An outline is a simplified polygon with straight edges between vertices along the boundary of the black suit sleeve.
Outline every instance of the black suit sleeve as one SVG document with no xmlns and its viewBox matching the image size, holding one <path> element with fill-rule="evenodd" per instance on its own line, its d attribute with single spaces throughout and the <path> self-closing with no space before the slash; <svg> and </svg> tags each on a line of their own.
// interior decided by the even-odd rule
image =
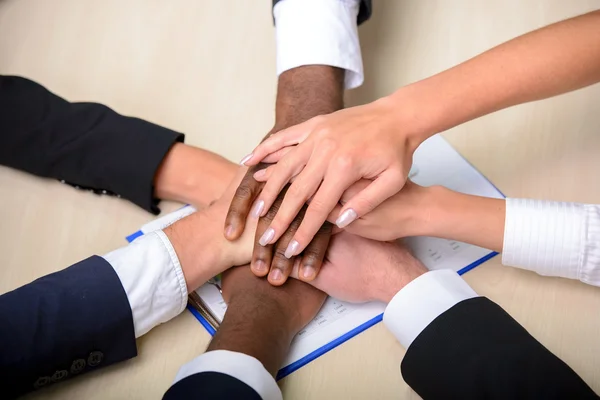
<svg viewBox="0 0 600 400">
<path fill-rule="evenodd" d="M 360 5 L 359 12 L 357 18 L 357 24 L 359 25 L 366 21 L 371 17 L 372 11 L 372 0 L 361 0 Z M 279 2 L 283 0 L 273 0 L 273 8 Z"/>
<path fill-rule="evenodd" d="M 203 372 L 186 377 L 172 386 L 164 395 L 163 400 L 189 400 L 189 398 L 210 400 L 227 399 L 261 400 L 259 394 L 252 388 L 238 379 L 222 373 L 214 372 Z"/>
<path fill-rule="evenodd" d="M 478 297 L 461 302 L 434 320 L 413 342 L 405 355 L 401 368 L 405 380 L 423 399 L 446 399 L 450 398 L 475 399 L 596 399 L 597 397 L 587 384 L 567 365 L 544 347 L 500 307 L 486 298 Z"/>
<path fill-rule="evenodd" d="M 93 256 L 62 271 L 48 275 L 20 288 L 0 296 L 0 399 L 14 398 L 30 391 L 121 361 L 134 357 L 137 353 L 132 313 L 126 294 L 118 277 L 111 265 L 101 257 Z"/>
<path fill-rule="evenodd" d="M 181 134 L 137 118 L 122 116 L 106 106 L 95 103 L 71 103 L 50 92 L 42 86 L 25 78 L 0 75 L 0 164 L 44 177 L 59 179 L 74 186 L 93 190 L 97 193 L 113 194 L 127 199 L 155 214 L 159 214 L 158 201 L 154 196 L 153 182 L 157 169 L 173 144 L 185 138 Z"/>
</svg>

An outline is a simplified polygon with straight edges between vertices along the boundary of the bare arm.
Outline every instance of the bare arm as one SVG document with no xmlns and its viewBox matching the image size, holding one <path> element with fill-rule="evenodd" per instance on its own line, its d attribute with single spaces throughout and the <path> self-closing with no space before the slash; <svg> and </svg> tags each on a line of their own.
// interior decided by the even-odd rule
<svg viewBox="0 0 600 400">
<path fill-rule="evenodd" d="M 409 119 L 420 141 L 427 137 L 462 123 L 498 110 L 522 103 L 543 99 L 578 89 L 600 81 L 600 10 L 556 23 L 513 39 L 446 71 L 398 90 L 388 99 L 408 111 L 409 115 L 400 117 Z"/>
</svg>

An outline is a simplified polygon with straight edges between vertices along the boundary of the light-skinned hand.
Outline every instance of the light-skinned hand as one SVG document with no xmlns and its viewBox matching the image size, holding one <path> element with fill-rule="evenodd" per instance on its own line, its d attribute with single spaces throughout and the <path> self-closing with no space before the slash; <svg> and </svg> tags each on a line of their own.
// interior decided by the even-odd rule
<svg viewBox="0 0 600 400">
<path fill-rule="evenodd" d="M 381 242 L 363 238 L 346 232 L 342 232 L 333 236 L 325 261 L 317 278 L 308 283 L 333 297 L 343 301 L 358 303 L 373 301 L 389 302 L 395 294 L 410 282 L 427 271 L 421 262 L 411 255 L 408 249 L 401 244 L 393 242 Z M 296 266 L 291 276 L 298 276 Z"/>
<path fill-rule="evenodd" d="M 269 155 L 279 154 L 280 158 L 276 164 L 254 175 L 256 180 L 267 182 L 257 200 L 264 202 L 264 209 L 268 210 L 286 184 L 293 181 L 277 214 L 266 233 L 265 244 L 274 242 L 282 235 L 306 202 L 310 201 L 303 220 L 288 247 L 285 255 L 293 256 L 302 252 L 339 201 L 345 191 L 354 183 L 364 178 L 370 180 L 370 184 L 345 203 L 335 221 L 337 227 L 344 227 L 371 211 L 403 187 L 411 166 L 413 153 L 420 142 L 407 128 L 398 117 L 394 104 L 385 98 L 367 105 L 350 108 L 324 116 L 320 116 L 272 135 L 255 149 L 249 159 L 245 159 L 245 165 L 255 165 Z"/>
</svg>

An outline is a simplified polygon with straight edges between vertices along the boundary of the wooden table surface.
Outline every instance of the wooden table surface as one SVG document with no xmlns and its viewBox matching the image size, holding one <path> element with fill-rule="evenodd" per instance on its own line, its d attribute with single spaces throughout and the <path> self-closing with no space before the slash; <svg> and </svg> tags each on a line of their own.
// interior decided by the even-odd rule
<svg viewBox="0 0 600 400">
<path fill-rule="evenodd" d="M 137 116 L 186 133 L 188 143 L 209 149 L 236 161 L 246 154 L 272 126 L 276 84 L 274 34 L 269 1 L 147 0 L 0 0 L 0 74 L 19 74 L 37 81 L 70 100 L 103 102 L 122 113 Z M 454 0 L 376 0 L 373 18 L 360 29 L 367 82 L 360 88 L 347 93 L 347 105 L 366 103 L 391 92 L 396 88 L 448 68 L 492 46 L 533 29 L 599 7 L 594 0 Z M 508 196 L 600 203 L 600 111 L 600 85 L 549 100 L 515 107 L 460 126 L 443 134 L 458 150 Z M 37 178 L 0 166 L 0 294 L 93 254 L 103 254 L 124 244 L 124 237 L 153 216 L 124 201 L 77 191 L 55 181 Z M 465 279 L 480 293 L 499 303 L 539 340 L 578 372 L 595 391 L 600 392 L 600 289 L 564 279 L 546 278 L 528 272 L 501 266 L 499 256 L 465 275 Z M 402 379 L 398 368 L 405 351 L 380 323 L 280 381 L 285 399 L 311 399 L 418 398 Z M 138 340 L 139 357 L 28 396 L 33 399 L 159 399 L 172 381 L 179 367 L 202 352 L 211 338 L 188 311 Z M 177 204 L 166 204 L 162 211 L 172 210 Z"/>
</svg>

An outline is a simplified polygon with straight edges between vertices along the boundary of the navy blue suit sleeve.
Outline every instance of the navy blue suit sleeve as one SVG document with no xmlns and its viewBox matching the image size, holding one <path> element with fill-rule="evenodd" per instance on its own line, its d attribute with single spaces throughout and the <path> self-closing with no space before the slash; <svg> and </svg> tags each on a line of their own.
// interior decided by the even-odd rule
<svg viewBox="0 0 600 400">
<path fill-rule="evenodd" d="M 459 303 L 435 319 L 415 340 L 408 349 L 401 366 L 403 378 L 423 399 L 597 399 L 596 393 L 567 365 L 542 345 L 498 305 L 483 297 L 477 297 Z"/>
<path fill-rule="evenodd" d="M 214 372 L 202 372 L 186 377 L 172 386 L 165 394 L 162 400 L 188 400 L 192 398 L 196 399 L 211 400 L 239 399 L 250 400 L 261 400 L 261 398 L 255 390 L 243 382 L 231 376 L 222 373 Z"/>
<path fill-rule="evenodd" d="M 83 189 L 90 189 L 97 193 L 118 195 L 155 214 L 160 212 L 157 206 L 159 200 L 154 197 L 154 178 L 162 161 L 174 143 L 184 140 L 184 135 L 137 118 L 122 116 L 106 106 L 95 103 L 71 103 L 52 93 L 42 86 L 25 78 L 0 75 L 0 155 L 0 164 L 44 177 L 54 178 Z"/>
<path fill-rule="evenodd" d="M 137 353 L 132 315 L 127 296 L 116 273 L 110 264 L 101 257 L 93 256 L 59 272 L 48 275 L 20 288 L 0 296 L 0 398 L 13 398 L 38 388 L 134 357 Z"/>
</svg>

